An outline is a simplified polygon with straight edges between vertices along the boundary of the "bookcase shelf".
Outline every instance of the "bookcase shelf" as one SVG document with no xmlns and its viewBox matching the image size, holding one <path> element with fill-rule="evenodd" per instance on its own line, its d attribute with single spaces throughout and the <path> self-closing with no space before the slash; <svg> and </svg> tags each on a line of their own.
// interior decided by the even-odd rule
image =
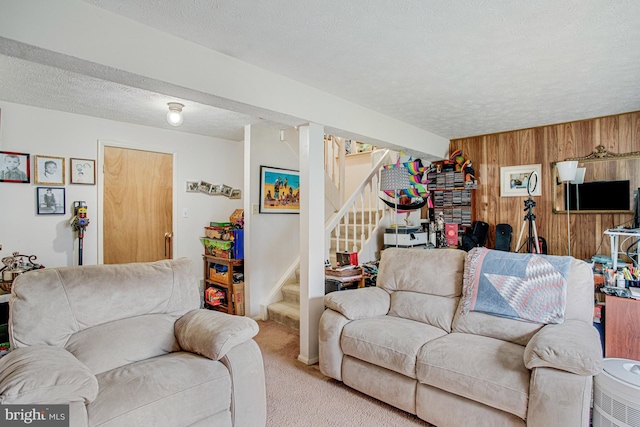
<svg viewBox="0 0 640 427">
<path fill-rule="evenodd" d="M 464 172 L 449 171 L 439 172 L 434 171 L 428 173 L 428 178 L 430 182 L 427 186 L 432 198 L 434 209 L 434 214 L 437 218 L 442 213 L 445 224 L 457 224 L 464 227 L 472 226 L 473 218 L 473 202 L 474 194 L 473 189 L 465 187 L 465 176 Z"/>
<path fill-rule="evenodd" d="M 244 315 L 244 282 L 233 282 L 234 273 L 238 273 L 243 271 L 243 259 L 230 259 L 217 257 L 203 254 L 204 274 L 204 288 L 205 307 L 235 315 Z M 213 305 L 207 298 L 207 289 L 214 288 L 224 292 L 225 296 L 221 304 Z M 226 266 L 226 272 L 222 273 L 217 272 L 215 265 Z"/>
</svg>

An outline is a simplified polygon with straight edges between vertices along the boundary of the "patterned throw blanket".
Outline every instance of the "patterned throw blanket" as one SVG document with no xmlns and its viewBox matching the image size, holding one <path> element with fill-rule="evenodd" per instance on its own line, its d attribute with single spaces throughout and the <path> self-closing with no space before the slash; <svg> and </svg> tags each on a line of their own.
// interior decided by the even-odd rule
<svg viewBox="0 0 640 427">
<path fill-rule="evenodd" d="M 566 300 L 567 277 L 572 257 L 566 256 L 551 256 L 532 254 L 522 254 L 491 250 L 481 247 L 472 249 L 469 253 L 465 264 L 463 293 L 461 307 L 462 314 L 475 311 L 508 318 L 544 324 L 563 322 Z"/>
</svg>

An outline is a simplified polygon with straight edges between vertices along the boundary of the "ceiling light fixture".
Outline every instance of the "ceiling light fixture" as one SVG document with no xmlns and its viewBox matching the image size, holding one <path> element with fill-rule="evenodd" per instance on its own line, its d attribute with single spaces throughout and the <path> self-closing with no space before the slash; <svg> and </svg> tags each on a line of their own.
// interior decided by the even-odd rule
<svg viewBox="0 0 640 427">
<path fill-rule="evenodd" d="M 183 117 L 182 110 L 184 106 L 183 104 L 175 102 L 169 102 L 168 105 L 169 111 L 167 114 L 167 122 L 172 126 L 180 126 L 183 122 Z"/>
</svg>

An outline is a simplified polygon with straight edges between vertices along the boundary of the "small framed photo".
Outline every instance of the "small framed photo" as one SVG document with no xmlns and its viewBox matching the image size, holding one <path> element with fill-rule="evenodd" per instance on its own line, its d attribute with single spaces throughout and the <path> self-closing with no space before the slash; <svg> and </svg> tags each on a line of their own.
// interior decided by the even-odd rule
<svg viewBox="0 0 640 427">
<path fill-rule="evenodd" d="M 199 181 L 186 181 L 186 191 L 189 192 L 199 192 Z"/>
<path fill-rule="evenodd" d="M 35 169 L 35 184 L 60 185 L 65 185 L 65 159 L 61 157 L 34 155 Z"/>
<path fill-rule="evenodd" d="M 224 184 L 222 184 L 221 189 L 221 194 L 229 198 L 233 189 L 233 188 Z"/>
<path fill-rule="evenodd" d="M 214 195 L 221 195 L 222 193 L 222 185 L 220 184 L 215 184 L 211 186 L 211 189 L 209 194 Z"/>
<path fill-rule="evenodd" d="M 526 165 L 505 167 L 500 167 L 500 197 L 525 197 L 529 195 L 529 191 L 531 191 L 531 196 L 541 196 L 541 183 L 537 181 L 541 178 L 541 164 Z M 530 182 L 531 177 L 534 172 L 537 176 Z"/>
<path fill-rule="evenodd" d="M 26 153 L 21 153 L 4 151 L 0 151 L 0 182 L 23 183 L 30 183 L 30 155 Z"/>
<path fill-rule="evenodd" d="M 241 197 L 241 190 L 239 189 L 232 189 L 232 190 L 229 196 L 230 199 L 240 199 Z"/>
<path fill-rule="evenodd" d="M 37 211 L 37 215 L 56 214 L 65 214 L 65 188 L 47 187 L 36 187 Z"/>
<path fill-rule="evenodd" d="M 199 181 L 198 188 L 200 192 L 206 193 L 210 193 L 212 186 L 212 184 L 204 181 Z"/>
<path fill-rule="evenodd" d="M 70 158 L 70 184 L 78 184 L 95 185 L 96 181 L 95 160 L 85 159 Z"/>
</svg>

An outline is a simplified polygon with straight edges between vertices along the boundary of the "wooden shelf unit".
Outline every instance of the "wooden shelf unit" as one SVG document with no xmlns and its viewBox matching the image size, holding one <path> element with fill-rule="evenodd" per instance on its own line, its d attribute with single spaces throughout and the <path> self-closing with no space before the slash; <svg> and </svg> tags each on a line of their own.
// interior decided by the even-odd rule
<svg viewBox="0 0 640 427">
<path fill-rule="evenodd" d="M 465 172 L 451 171 L 437 172 L 433 171 L 428 173 L 428 178 L 431 182 L 427 186 L 432 198 L 435 217 L 442 213 L 444 218 L 444 222 L 450 224 L 457 224 L 463 227 L 471 226 L 473 219 L 473 204 L 474 188 L 465 188 Z"/>
<path fill-rule="evenodd" d="M 244 315 L 244 282 L 238 283 L 233 282 L 234 273 L 241 272 L 243 268 L 243 259 L 231 259 L 221 258 L 205 254 L 203 255 L 204 275 L 205 307 L 219 311 L 222 311 L 234 315 Z M 223 291 L 226 295 L 225 302 L 219 305 L 211 305 L 206 299 L 206 292 L 209 287 L 214 287 Z M 227 270 L 225 274 L 212 273 L 212 269 L 215 264 L 226 266 Z"/>
</svg>

